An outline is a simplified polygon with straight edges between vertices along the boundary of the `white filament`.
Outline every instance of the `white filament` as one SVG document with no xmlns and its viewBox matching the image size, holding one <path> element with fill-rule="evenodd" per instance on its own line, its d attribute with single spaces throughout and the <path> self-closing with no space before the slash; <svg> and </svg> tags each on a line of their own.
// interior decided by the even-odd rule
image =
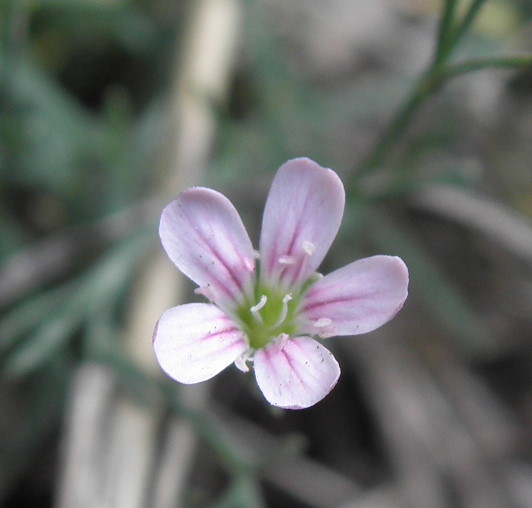
<svg viewBox="0 0 532 508">
<path fill-rule="evenodd" d="M 261 309 L 266 305 L 267 301 L 267 297 L 266 295 L 262 295 L 258 303 L 250 308 L 250 311 L 254 314 L 258 314 Z"/>
<path fill-rule="evenodd" d="M 281 333 L 277 338 L 274 343 L 274 346 L 277 350 L 279 352 L 283 350 L 289 338 L 289 335 L 285 333 Z"/>
<path fill-rule="evenodd" d="M 282 306 L 281 313 L 278 320 L 272 328 L 276 328 L 277 327 L 282 323 L 283 323 L 287 316 L 288 312 L 288 302 L 292 300 L 292 296 L 291 293 L 287 293 L 283 298 L 282 302 Z"/>
<path fill-rule="evenodd" d="M 248 349 L 238 357 L 237 358 L 234 362 L 235 366 L 241 371 L 245 373 L 250 371 L 248 370 L 250 370 L 247 364 L 246 363 L 247 361 L 251 361 L 253 360 L 252 355 L 253 353 L 251 349 Z"/>
</svg>

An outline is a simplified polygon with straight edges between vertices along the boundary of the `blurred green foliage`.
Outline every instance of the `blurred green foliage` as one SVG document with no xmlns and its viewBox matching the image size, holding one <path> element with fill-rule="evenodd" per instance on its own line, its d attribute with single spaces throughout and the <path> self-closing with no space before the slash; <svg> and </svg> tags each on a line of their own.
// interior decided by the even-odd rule
<svg viewBox="0 0 532 508">
<path fill-rule="evenodd" d="M 139 203 L 149 193 L 157 176 L 157 157 L 164 124 L 164 104 L 188 3 L 168 0 L 0 0 L 0 263 L 6 265 L 41 240 L 103 220 L 110 215 Z M 491 60 L 489 54 L 500 45 L 496 37 L 469 33 L 485 1 L 460 2 L 449 0 L 443 4 L 435 53 L 418 80 L 410 71 L 398 71 L 384 79 L 379 74 L 360 87 L 334 87 L 308 79 L 286 61 L 280 42 L 262 16 L 258 1 L 243 2 L 246 17 L 241 62 L 237 68 L 228 105 L 216 105 L 220 128 L 210 177 L 212 185 L 230 187 L 243 178 L 259 179 L 293 156 L 305 155 L 331 167 L 343 167 L 349 201 L 342 241 L 344 251 L 364 250 L 364 244 L 404 257 L 412 272 L 412 285 L 443 329 L 466 354 L 476 354 L 492 347 L 491 333 L 475 312 L 401 221 L 382 208 L 435 180 L 461 185 L 470 183 L 462 165 L 451 159 L 437 174 L 426 174 L 424 163 L 464 136 L 444 114 L 429 130 L 405 140 L 405 136 L 416 114 L 456 73 L 497 66 L 524 67 L 530 60 Z M 31 458 L 31 449 L 56 421 L 72 366 L 87 357 L 107 353 L 120 356 L 119 332 L 130 281 L 145 249 L 155 237 L 155 218 L 148 217 L 123 237 L 94 245 L 57 275 L 34 284 L 22 298 L 12 298 L 0 288 L 0 360 L 4 388 L 11 389 L 16 379 L 38 380 L 23 395 L 43 425 L 18 428 L 8 459 L 18 465 L 0 478 L 0 503 L 14 474 Z M 397 105 L 399 110 L 367 156 L 344 149 L 355 123 L 366 123 L 391 111 Z M 255 478 L 239 471 L 221 506 L 258 504 Z M 507 22 L 520 23 L 532 14 L 532 2 L 499 2 L 500 6 L 512 5 Z M 365 238 L 357 247 L 345 239 L 355 231 Z"/>
<path fill-rule="evenodd" d="M 0 262 L 4 266 L 0 279 L 0 331 L 1 401 L 6 417 L 2 423 L 3 434 L 11 436 L 8 443 L 1 443 L 0 504 L 32 461 L 45 436 L 58 424 L 73 365 L 84 357 L 119 348 L 120 324 L 132 275 L 147 245 L 155 238 L 154 217 L 147 217 L 121 235 L 108 239 L 104 231 L 96 235 L 100 222 L 120 211 L 133 207 L 149 193 L 163 123 L 161 105 L 167 89 L 169 61 L 173 58 L 179 37 L 182 3 L 164 2 L 77 0 L 1 0 L 0 5 Z M 12 265 L 29 251 L 43 267 L 22 296 L 11 292 L 13 281 L 24 267 Z M 53 252 L 69 251 L 81 241 L 85 249 L 61 269 L 46 273 Z M 86 230 L 89 237 L 81 240 L 79 234 Z M 29 423 L 20 426 L 21 418 Z"/>
<path fill-rule="evenodd" d="M 180 22 L 171 22 L 149 2 L 80 0 L 72 1 L 16 1 L 1 3 L 0 97 L 0 260 L 5 262 L 40 239 L 96 221 L 136 203 L 149 190 L 155 153 L 159 146 L 161 98 L 168 78 L 166 67 L 175 50 Z M 21 303 L 13 307 L 7 294 L 10 311 L 0 323 L 3 354 L 14 354 L 11 365 L 40 365 L 61 344 L 65 345 L 87 316 L 94 315 L 92 303 L 106 301 L 112 309 L 113 299 L 118 301 L 134 267 L 130 260 L 132 247 L 118 249 L 115 262 L 108 262 L 105 255 L 99 256 L 104 246 L 94 245 L 54 280 L 36 285 Z M 179 20 L 178 8 L 165 7 Z M 107 312 L 101 319 L 117 319 Z M 25 336 L 24 346 L 18 341 Z"/>
</svg>

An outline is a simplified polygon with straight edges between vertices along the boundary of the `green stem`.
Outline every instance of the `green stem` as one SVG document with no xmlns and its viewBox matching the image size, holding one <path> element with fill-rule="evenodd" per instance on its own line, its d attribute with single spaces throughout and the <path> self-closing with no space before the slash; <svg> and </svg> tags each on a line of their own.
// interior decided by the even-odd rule
<svg viewBox="0 0 532 508">
<path fill-rule="evenodd" d="M 403 134 L 409 125 L 418 109 L 424 104 L 427 99 L 450 79 L 463 74 L 470 72 L 492 68 L 518 68 L 532 65 L 532 55 L 515 56 L 475 59 L 442 67 L 432 67 L 424 74 L 420 78 L 410 94 L 396 113 L 388 127 L 366 159 L 362 163 L 356 175 L 358 177 L 383 164 L 389 156 L 396 142 Z"/>
<path fill-rule="evenodd" d="M 434 90 L 432 75 L 434 71 L 432 69 L 429 73 L 422 75 L 407 98 L 406 98 L 393 118 L 391 122 L 371 152 L 361 165 L 359 171 L 355 174 L 359 176 L 377 167 L 381 166 L 388 157 L 397 140 L 403 133 L 410 123 L 413 118 L 414 114 L 417 110 Z"/>
<path fill-rule="evenodd" d="M 486 0 L 473 0 L 468 10 L 464 16 L 462 21 L 450 36 L 449 43 L 450 47 L 450 51 L 455 48 L 462 38 L 469 30 L 473 22 L 476 18 L 480 10 L 483 6 Z"/>
<path fill-rule="evenodd" d="M 398 139 L 402 136 L 411 122 L 415 113 L 425 102 L 448 78 L 471 71 L 489 67 L 512 67 L 526 65 L 521 58 L 476 60 L 452 66 L 445 66 L 452 52 L 464 35 L 470 28 L 479 11 L 486 0 L 473 0 L 470 5 L 461 22 L 454 29 L 457 6 L 457 0 L 445 0 L 440 20 L 436 48 L 432 60 L 427 69 L 419 78 L 413 89 L 399 108 L 388 127 L 369 154 L 363 161 L 356 173 L 356 177 L 382 165 L 389 156 Z"/>
<path fill-rule="evenodd" d="M 437 42 L 433 59 L 434 65 L 440 65 L 447 57 L 450 52 L 452 28 L 454 23 L 456 11 L 457 0 L 446 0 L 443 5 L 442 13 L 439 24 Z"/>
<path fill-rule="evenodd" d="M 497 57 L 478 59 L 474 59 L 463 62 L 450 65 L 443 69 L 434 76 L 440 84 L 454 77 L 470 72 L 481 70 L 496 68 L 518 68 L 530 66 L 532 65 L 532 55 L 522 55 L 518 56 Z"/>
</svg>

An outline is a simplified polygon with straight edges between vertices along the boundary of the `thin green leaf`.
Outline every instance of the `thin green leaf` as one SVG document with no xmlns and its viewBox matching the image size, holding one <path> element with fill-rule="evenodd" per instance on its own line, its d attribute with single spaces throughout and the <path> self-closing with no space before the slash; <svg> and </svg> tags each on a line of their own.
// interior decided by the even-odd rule
<svg viewBox="0 0 532 508">
<path fill-rule="evenodd" d="M 26 334 L 40 322 L 48 316 L 56 311 L 57 307 L 62 304 L 71 293 L 75 285 L 70 282 L 59 287 L 52 289 L 19 304 L 3 317 L 0 321 L 0 353 L 3 353 L 13 346 L 22 336 Z"/>
<path fill-rule="evenodd" d="M 532 55 L 517 55 L 513 56 L 507 56 L 487 58 L 475 59 L 457 63 L 450 65 L 445 68 L 437 75 L 437 79 L 443 82 L 455 77 L 471 72 L 499 68 L 517 69 L 532 66 Z"/>
<path fill-rule="evenodd" d="M 442 12 L 439 23 L 435 54 L 433 60 L 435 65 L 439 65 L 448 57 L 451 44 L 450 36 L 452 33 L 456 14 L 457 0 L 445 0 L 442 7 Z"/>
<path fill-rule="evenodd" d="M 18 348 L 11 355 L 5 363 L 5 373 L 12 376 L 26 375 L 47 360 L 68 341 L 72 334 L 81 324 L 84 318 L 91 309 L 94 302 L 108 302 L 107 298 L 112 298 L 128 279 L 130 273 L 143 250 L 145 243 L 145 237 L 136 237 L 112 249 L 98 265 L 91 269 L 77 281 L 77 289 L 61 308 L 46 321 Z"/>
</svg>

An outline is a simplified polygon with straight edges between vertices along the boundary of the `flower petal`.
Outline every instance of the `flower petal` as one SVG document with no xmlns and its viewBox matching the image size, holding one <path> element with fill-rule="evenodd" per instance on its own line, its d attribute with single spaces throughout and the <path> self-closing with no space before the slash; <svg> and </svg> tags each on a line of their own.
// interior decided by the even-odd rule
<svg viewBox="0 0 532 508">
<path fill-rule="evenodd" d="M 308 337 L 297 337 L 289 340 L 281 347 L 275 343 L 257 351 L 254 358 L 254 367 L 257 382 L 266 399 L 273 405 L 288 409 L 303 409 L 314 405 L 326 396 L 336 384 L 340 374 L 340 368 L 333 355 L 324 347 L 315 340 Z"/>
<path fill-rule="evenodd" d="M 163 246 L 169 257 L 184 274 L 200 286 L 200 292 L 216 303 L 233 300 L 240 300 L 242 294 L 250 290 L 254 268 L 254 251 L 248 235 L 237 211 L 227 198 L 214 190 L 199 187 L 186 190 L 164 209 L 161 218 L 159 232 Z"/>
<path fill-rule="evenodd" d="M 323 168 L 309 159 L 300 158 L 286 162 L 276 173 L 265 207 L 260 243 L 261 269 L 265 280 L 280 280 L 286 287 L 305 282 L 321 263 L 338 231 L 344 211 L 345 194 L 342 182 L 334 171 Z"/>
<path fill-rule="evenodd" d="M 366 333 L 378 328 L 394 317 L 401 308 L 407 296 L 408 280 L 408 270 L 401 258 L 390 256 L 374 256 L 356 261 L 327 275 L 312 285 L 304 298 L 301 312 L 308 321 L 301 327 L 306 333 L 317 334 L 323 338 L 339 335 L 350 335 Z"/>
<path fill-rule="evenodd" d="M 164 313 L 156 325 L 153 336 L 153 345 L 157 359 L 161 367 L 169 376 L 178 381 L 187 384 L 197 383 L 212 378 L 230 364 L 249 347 L 243 334 L 232 321 L 219 309 L 213 305 L 201 303 L 192 303 L 171 308 Z"/>
</svg>

